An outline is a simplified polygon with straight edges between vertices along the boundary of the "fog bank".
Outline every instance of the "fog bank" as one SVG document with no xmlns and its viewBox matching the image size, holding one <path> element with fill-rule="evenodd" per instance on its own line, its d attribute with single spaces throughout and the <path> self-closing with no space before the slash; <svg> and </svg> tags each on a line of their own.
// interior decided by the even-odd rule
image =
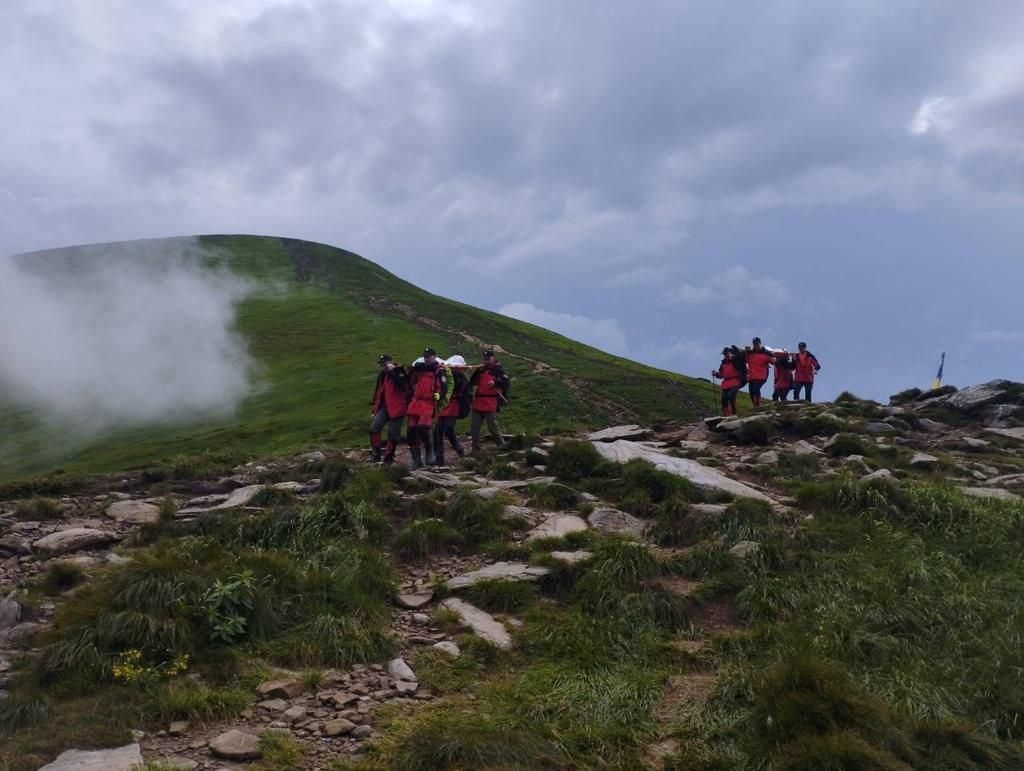
<svg viewBox="0 0 1024 771">
<path fill-rule="evenodd" d="M 197 239 L 169 239 L 41 252 L 0 259 L 0 401 L 36 408 L 49 420 L 72 424 L 76 429 L 91 432 L 119 426 L 231 412 L 248 392 L 252 362 L 242 338 L 234 329 L 235 306 L 253 287 L 225 270 L 209 268 Z"/>
</svg>

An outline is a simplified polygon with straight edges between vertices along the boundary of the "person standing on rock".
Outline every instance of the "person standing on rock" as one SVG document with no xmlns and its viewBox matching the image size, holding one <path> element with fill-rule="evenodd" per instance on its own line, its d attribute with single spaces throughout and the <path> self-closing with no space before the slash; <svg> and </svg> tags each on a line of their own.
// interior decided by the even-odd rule
<svg viewBox="0 0 1024 771">
<path fill-rule="evenodd" d="M 820 371 L 820 364 L 814 354 L 807 350 L 806 342 L 800 342 L 794 362 L 794 399 L 798 401 L 801 397 L 801 389 L 804 390 L 806 402 L 811 402 L 812 389 L 816 373 Z"/>
<path fill-rule="evenodd" d="M 390 464 L 393 460 L 396 448 L 401 436 L 402 423 L 406 413 L 409 393 L 407 373 L 404 367 L 398 366 L 389 354 L 382 354 L 377 361 L 380 371 L 377 378 L 372 402 L 370 434 L 371 448 L 371 460 L 376 463 L 381 461 L 383 448 L 383 463 Z M 388 431 L 386 447 L 382 447 L 382 432 L 386 425 Z"/>
<path fill-rule="evenodd" d="M 723 357 L 718 370 L 712 372 L 712 376 L 721 379 L 721 400 L 723 416 L 737 415 L 736 399 L 742 384 L 742 375 L 740 366 L 736 362 L 733 348 L 727 347 L 722 350 Z"/>
<path fill-rule="evenodd" d="M 793 370 L 795 365 L 788 351 L 784 350 L 775 352 L 773 365 L 774 367 L 774 390 L 772 396 L 773 402 L 782 401 L 787 401 L 789 393 L 793 386 Z"/>
<path fill-rule="evenodd" d="M 769 367 L 772 361 L 772 355 L 763 347 L 760 337 L 754 337 L 751 346 L 745 350 L 745 357 L 748 373 L 749 394 L 753 405 L 758 408 L 761 404 L 761 389 L 768 378 Z"/>
<path fill-rule="evenodd" d="M 446 369 L 437 358 L 436 353 L 432 348 L 426 348 L 423 356 L 414 363 L 412 381 L 412 394 L 407 412 L 408 420 L 408 437 L 413 469 L 420 468 L 424 465 L 421 446 L 426 449 L 427 465 L 436 465 L 432 433 L 432 428 L 442 401 L 446 402 L 451 393 L 451 386 L 446 377 Z"/>
<path fill-rule="evenodd" d="M 471 438 L 473 451 L 477 453 L 481 449 L 480 436 L 483 422 L 486 420 L 491 435 L 497 445 L 502 449 L 506 446 L 497 418 L 497 413 L 500 408 L 500 402 L 504 401 L 508 383 L 508 378 L 492 350 L 486 350 L 483 354 L 484 363 L 471 377 L 469 385 L 475 389 L 471 409 Z"/>
<path fill-rule="evenodd" d="M 466 455 L 456 433 L 456 424 L 458 419 L 466 417 L 470 413 L 469 380 L 464 372 L 469 368 L 461 355 L 455 355 L 448 358 L 447 365 L 452 373 L 453 386 L 452 395 L 446 406 L 439 413 L 434 437 L 435 449 L 435 459 L 438 465 L 445 465 L 444 440 L 448 440 L 458 457 Z"/>
</svg>

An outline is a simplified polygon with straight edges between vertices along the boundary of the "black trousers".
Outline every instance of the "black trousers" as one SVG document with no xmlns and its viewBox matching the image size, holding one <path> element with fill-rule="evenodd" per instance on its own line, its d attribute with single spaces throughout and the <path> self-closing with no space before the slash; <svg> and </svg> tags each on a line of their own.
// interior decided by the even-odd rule
<svg viewBox="0 0 1024 771">
<path fill-rule="evenodd" d="M 460 457 L 463 453 L 463 449 L 458 439 L 456 431 L 456 424 L 459 417 L 453 416 L 439 418 L 435 430 L 435 442 L 436 452 L 439 459 L 443 458 L 444 450 L 444 440 L 447 439 L 450 444 Z"/>
<path fill-rule="evenodd" d="M 380 435 L 386 425 L 388 432 L 388 442 L 392 445 L 397 445 L 401 438 L 401 431 L 404 418 L 400 417 L 391 419 L 385 407 L 376 412 L 370 425 L 371 442 L 374 446 L 378 446 L 380 441 Z"/>
<path fill-rule="evenodd" d="M 790 388 L 788 387 L 778 387 L 773 390 L 772 401 L 787 401 Z"/>
<path fill-rule="evenodd" d="M 766 381 L 764 380 L 748 380 L 749 388 L 749 395 L 752 397 L 760 398 L 761 394 L 761 389 Z"/>
<path fill-rule="evenodd" d="M 485 420 L 492 437 L 498 446 L 504 447 L 504 439 L 497 418 L 497 412 L 482 412 L 474 410 L 471 416 L 471 436 L 473 449 L 476 450 L 480 448 L 481 428 Z"/>
<path fill-rule="evenodd" d="M 735 414 L 736 399 L 740 390 L 740 386 L 735 386 L 721 390 L 722 408 L 731 407 Z"/>
<path fill-rule="evenodd" d="M 805 399 L 807 402 L 811 402 L 811 396 L 813 384 L 811 383 L 805 383 L 795 382 L 793 389 L 793 396 L 795 400 L 800 400 L 801 388 L 805 389 Z"/>
</svg>

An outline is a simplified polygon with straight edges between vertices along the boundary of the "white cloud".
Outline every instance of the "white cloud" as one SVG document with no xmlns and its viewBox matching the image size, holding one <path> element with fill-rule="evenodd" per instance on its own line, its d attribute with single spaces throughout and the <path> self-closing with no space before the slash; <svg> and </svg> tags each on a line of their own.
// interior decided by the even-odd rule
<svg viewBox="0 0 1024 771">
<path fill-rule="evenodd" d="M 908 127 L 909 133 L 915 136 L 921 136 L 936 130 L 940 130 L 949 127 L 954 108 L 954 101 L 947 97 L 929 97 L 924 99 L 915 114 Z"/>
<path fill-rule="evenodd" d="M 777 279 L 756 276 L 745 266 L 733 266 L 711 276 L 703 286 L 685 283 L 667 290 L 663 299 L 670 304 L 695 305 L 717 304 L 733 315 L 742 315 L 746 309 L 758 307 L 784 306 L 790 299 L 789 291 L 785 283 Z"/>
<path fill-rule="evenodd" d="M 498 313 L 554 331 L 567 337 L 617 355 L 628 356 L 629 352 L 626 336 L 617 319 L 596 319 L 584 316 L 549 311 L 537 307 L 530 303 L 511 303 L 500 307 Z"/>
</svg>

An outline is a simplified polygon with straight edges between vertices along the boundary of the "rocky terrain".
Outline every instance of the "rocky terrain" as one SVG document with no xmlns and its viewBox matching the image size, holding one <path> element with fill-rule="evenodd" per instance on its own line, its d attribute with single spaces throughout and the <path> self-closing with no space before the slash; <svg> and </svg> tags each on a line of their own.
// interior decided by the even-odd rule
<svg viewBox="0 0 1024 771">
<path fill-rule="evenodd" d="M 949 612 L 973 625 L 1002 614 L 1005 635 L 1020 629 L 1021 619 L 972 594 L 975 580 L 1021 587 L 1020 563 L 991 544 L 971 555 L 967 543 L 1001 527 L 1017 538 L 1024 518 L 1024 384 L 998 381 L 969 388 L 903 392 L 883 406 L 846 395 L 829 404 L 787 403 L 737 418 L 614 427 L 575 437 L 510 436 L 514 448 L 432 471 L 368 469 L 363 450 L 312 453 L 245 464 L 209 480 L 151 473 L 99 477 L 63 496 L 15 498 L 0 504 L 0 688 L 1 768 L 230 768 L 743 767 L 754 763 L 799 769 L 804 746 L 879 768 L 926 767 L 942 751 L 976 758 L 962 767 L 1013 767 L 1022 757 L 1013 704 L 945 687 L 916 691 L 900 679 L 931 683 L 932 674 L 906 669 L 921 655 L 942 658 L 929 639 L 947 620 L 894 621 L 920 609 L 937 563 L 900 558 L 876 570 L 893 574 L 893 597 L 860 597 L 859 563 L 850 562 L 849 580 L 841 609 L 800 592 L 858 554 L 864 538 L 944 555 L 948 592 L 972 595 Z M 776 736 L 745 717 L 787 702 L 762 697 L 801 639 L 824 661 L 778 677 L 823 681 L 814 714 L 830 714 L 833 702 L 850 700 L 844 723 Z M 381 561 L 344 586 L 349 595 L 380 582 L 380 608 L 370 598 L 346 611 L 360 623 L 326 646 L 304 648 L 325 610 L 282 610 L 293 594 L 328 592 L 319 584 L 363 558 Z M 119 599 L 118 631 L 108 633 L 98 599 L 150 585 L 143 567 L 168 572 L 161 559 L 194 561 L 203 584 L 163 600 Z M 100 734 L 84 710 L 121 701 L 133 705 Z M 997 688 L 985 678 L 1020 676 L 1011 650 L 1006 670 L 984 669 L 971 674 L 983 691 Z M 189 633 L 164 634 L 171 612 L 189 617 Z M 952 654 L 965 664 L 983 653 L 966 642 Z M 334 541 L 364 547 L 331 562 Z M 76 688 L 96 689 L 98 702 L 79 703 Z M 901 726 L 899 735 L 878 735 L 878 720 Z M 967 538 L 959 528 L 967 521 L 988 522 Z M 219 549 L 250 555 L 236 564 Z M 872 660 L 889 650 L 891 670 Z M 535 705 L 524 716 L 508 700 Z"/>
</svg>

